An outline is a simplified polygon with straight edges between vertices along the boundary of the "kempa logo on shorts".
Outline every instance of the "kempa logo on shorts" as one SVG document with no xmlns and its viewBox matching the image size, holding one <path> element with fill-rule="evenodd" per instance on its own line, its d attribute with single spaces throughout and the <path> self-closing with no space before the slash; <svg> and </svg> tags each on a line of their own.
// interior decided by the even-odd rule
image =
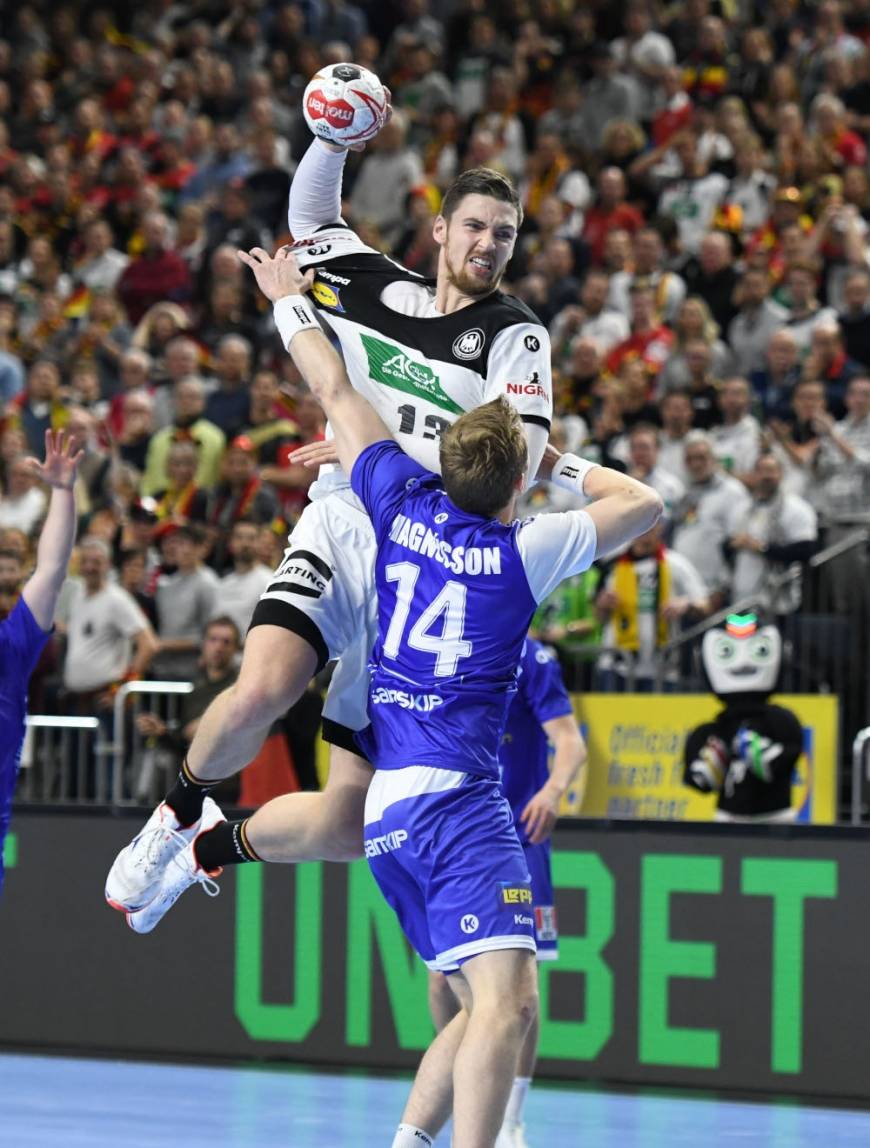
<svg viewBox="0 0 870 1148">
<path fill-rule="evenodd" d="M 524 926 L 533 927 L 534 921 L 532 917 L 517 913 L 514 916 L 514 924 Z"/>
<path fill-rule="evenodd" d="M 464 332 L 453 342 L 452 351 L 454 356 L 462 360 L 468 360 L 478 357 L 485 340 L 484 332 L 478 327 Z"/>
<path fill-rule="evenodd" d="M 460 927 L 464 934 L 473 934 L 479 929 L 479 920 L 474 914 L 465 914 L 460 921 Z"/>
<path fill-rule="evenodd" d="M 368 358 L 369 375 L 373 380 L 411 395 L 424 398 L 434 405 L 454 414 L 462 414 L 464 410 L 444 392 L 439 379 L 428 365 L 417 362 L 399 347 L 362 333 L 360 337 Z"/>
<path fill-rule="evenodd" d="M 364 850 L 366 858 L 374 857 L 398 850 L 408 838 L 408 832 L 402 829 L 398 829 L 382 836 L 373 837 L 365 841 Z"/>
</svg>

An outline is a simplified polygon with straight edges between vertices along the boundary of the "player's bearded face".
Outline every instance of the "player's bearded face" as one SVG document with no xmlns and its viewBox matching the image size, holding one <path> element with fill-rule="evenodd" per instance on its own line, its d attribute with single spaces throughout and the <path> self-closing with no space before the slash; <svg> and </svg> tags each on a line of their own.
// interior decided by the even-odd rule
<svg viewBox="0 0 870 1148">
<path fill-rule="evenodd" d="M 444 272 L 450 284 L 465 295 L 484 296 L 495 290 L 501 281 L 515 245 L 517 228 L 516 210 L 508 204 L 483 195 L 468 195 L 460 202 L 443 229 L 441 240 Z"/>
</svg>

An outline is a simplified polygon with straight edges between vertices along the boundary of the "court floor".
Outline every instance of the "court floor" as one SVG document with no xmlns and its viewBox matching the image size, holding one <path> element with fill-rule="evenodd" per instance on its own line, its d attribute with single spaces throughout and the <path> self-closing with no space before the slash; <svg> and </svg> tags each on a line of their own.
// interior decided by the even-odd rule
<svg viewBox="0 0 870 1148">
<path fill-rule="evenodd" d="M 0 1055 L 0 1144 L 18 1148 L 184 1148 L 389 1148 L 409 1085 L 406 1079 L 347 1074 L 326 1075 L 297 1069 L 206 1067 L 8 1055 Z M 760 1145 L 770 1148 L 866 1147 L 870 1142 L 870 1113 L 779 1104 L 752 1104 L 704 1098 L 625 1094 L 539 1085 L 532 1091 L 527 1106 L 529 1148 L 724 1148 Z M 447 1148 L 450 1136 L 445 1131 L 436 1143 Z"/>
</svg>

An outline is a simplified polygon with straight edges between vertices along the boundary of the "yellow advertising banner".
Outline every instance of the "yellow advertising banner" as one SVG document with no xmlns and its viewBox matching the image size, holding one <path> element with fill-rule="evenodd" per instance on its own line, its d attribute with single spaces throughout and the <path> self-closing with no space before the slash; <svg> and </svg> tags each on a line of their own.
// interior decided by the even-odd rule
<svg viewBox="0 0 870 1148">
<path fill-rule="evenodd" d="M 713 719 L 722 707 L 713 695 L 683 695 L 590 694 L 573 696 L 574 709 L 590 752 L 586 776 L 564 797 L 562 815 L 649 820 L 703 821 L 713 819 L 717 797 L 683 786 L 683 748 L 687 734 L 699 724 Z M 771 699 L 794 712 L 804 727 L 804 752 L 798 764 L 792 792 L 797 821 L 824 824 L 835 823 L 838 749 L 838 703 L 834 696 L 780 695 Z"/>
</svg>

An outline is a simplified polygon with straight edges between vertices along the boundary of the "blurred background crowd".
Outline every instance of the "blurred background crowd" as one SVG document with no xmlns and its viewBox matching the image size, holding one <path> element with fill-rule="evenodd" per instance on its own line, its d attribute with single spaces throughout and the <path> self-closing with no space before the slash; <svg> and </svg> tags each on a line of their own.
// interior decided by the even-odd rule
<svg viewBox="0 0 870 1148">
<path fill-rule="evenodd" d="M 435 271 L 432 225 L 443 191 L 459 171 L 482 164 L 504 171 L 520 188 L 526 216 L 504 287 L 524 299 L 552 334 L 556 445 L 625 469 L 655 486 L 666 500 L 666 520 L 628 552 L 562 587 L 538 612 L 536 632 L 559 648 L 571 685 L 599 689 L 674 689 L 691 681 L 691 633 L 720 610 L 752 605 L 780 621 L 803 689 L 837 688 L 837 668 L 866 657 L 866 530 L 870 468 L 870 175 L 870 3 L 866 0 L 686 0 L 676 3 L 551 0 L 299 0 L 145 0 L 135 5 L 44 1 L 6 12 L 0 59 L 0 610 L 9 611 L 29 567 L 47 499 L 22 460 L 41 453 L 45 428 L 69 427 L 86 446 L 77 493 L 82 537 L 56 640 L 34 684 L 31 709 L 92 713 L 128 678 L 195 679 L 200 685 L 230 680 L 251 610 L 305 501 L 312 473 L 288 462 L 293 448 L 323 436 L 322 415 L 278 342 L 269 312 L 234 250 L 286 241 L 286 198 L 296 165 L 311 139 L 301 114 L 301 91 L 320 65 L 351 59 L 372 69 L 391 87 L 396 114 L 377 140 L 346 163 L 344 216 L 369 242 L 425 275 Z M 558 493 L 541 486 L 527 497 L 527 513 L 565 508 Z M 867 699 L 856 698 L 846 721 L 854 726 Z M 158 717 L 141 734 L 168 737 Z M 306 738 L 318 711 L 305 710 Z"/>
</svg>

